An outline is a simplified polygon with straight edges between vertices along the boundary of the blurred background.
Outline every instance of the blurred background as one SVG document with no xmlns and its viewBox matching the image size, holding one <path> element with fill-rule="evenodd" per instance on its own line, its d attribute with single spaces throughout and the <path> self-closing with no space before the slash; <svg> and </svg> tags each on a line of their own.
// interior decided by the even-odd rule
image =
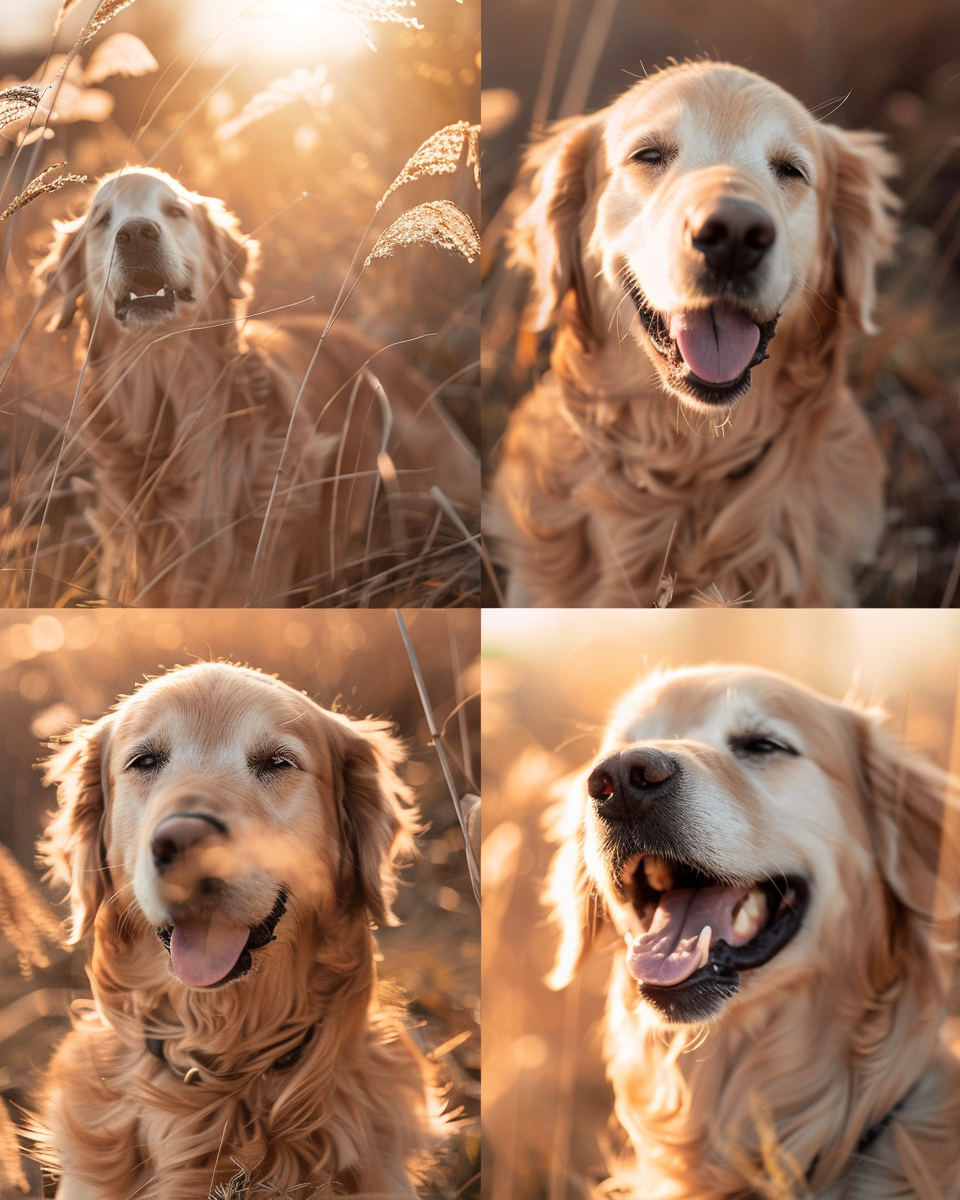
<svg viewBox="0 0 960 1200">
<path fill-rule="evenodd" d="M 960 8 L 951 0 L 739 0 L 735 5 L 719 0 L 487 0 L 484 6 L 483 139 L 484 164 L 483 407 L 485 467 L 490 467 L 509 412 L 546 366 L 549 341 L 517 340 L 517 320 L 526 295 L 526 280 L 507 268 L 500 240 L 510 220 L 505 206 L 526 144 L 550 120 L 601 108 L 656 66 L 698 55 L 729 61 L 765 75 L 797 96 L 817 116 L 849 129 L 868 128 L 883 132 L 903 168 L 893 187 L 905 200 L 898 257 L 881 277 L 880 336 L 857 344 L 852 380 L 883 445 L 890 465 L 888 527 L 880 559 L 859 581 L 860 602 L 869 606 L 960 605 L 960 167 Z"/>
<path fill-rule="evenodd" d="M 394 721 L 410 752 L 404 772 L 429 827 L 419 840 L 420 858 L 405 872 L 396 908 L 403 925 L 379 931 L 381 977 L 408 1002 L 414 1034 L 425 1052 L 440 1050 L 441 1077 L 451 1083 L 448 1109 L 463 1108 L 430 1196 L 447 1198 L 479 1195 L 479 915 L 465 861 L 462 837 L 417 691 L 394 612 L 287 613 L 278 611 L 141 612 L 108 609 L 85 613 L 0 614 L 0 775 L 5 781 L 0 807 L 0 840 L 49 900 L 61 899 L 39 882 L 33 849 L 57 797 L 42 785 L 36 764 L 47 755 L 43 743 L 84 719 L 96 718 L 141 681 L 175 665 L 225 658 L 272 673 L 322 704 L 353 715 L 382 717 Z M 70 1000 L 89 995 L 82 952 L 54 951 L 51 965 L 23 978 L 14 945 L 0 932 L 0 1091 L 12 1116 L 30 1109 L 40 1072 L 69 1025 Z M 475 613 L 411 611 L 404 614 L 438 728 L 453 764 L 458 793 L 475 792 L 479 760 L 479 624 Z M 8 928 L 3 891 L 0 887 L 0 931 Z M 39 1172 L 32 1172 L 32 1195 L 39 1196 Z"/>
<path fill-rule="evenodd" d="M 361 264 L 380 232 L 409 208 L 426 201 L 451 199 L 478 221 L 480 193 L 465 154 L 458 172 L 410 182 L 391 196 L 366 236 L 377 202 L 420 144 L 446 124 L 479 120 L 480 0 L 203 0 L 102 0 L 116 15 L 80 50 L 67 67 L 49 120 L 0 122 L 0 213 L 45 167 L 66 163 L 46 180 L 68 172 L 89 177 L 34 200 L 0 223 L 0 563 L 7 567 L 5 605 L 23 604 L 21 567 L 30 560 L 57 446 L 76 388 L 75 329 L 48 335 L 29 289 L 31 270 L 51 243 L 53 220 L 80 212 L 99 176 L 127 164 L 157 166 L 202 194 L 220 197 L 261 244 L 262 260 L 250 313 L 295 304 L 294 313 L 329 312 L 362 240 Z M 473 447 L 479 443 L 479 265 L 427 245 L 410 245 L 368 266 L 342 317 L 382 346 L 394 343 L 437 389 L 436 402 Z M 0 32 L 0 89 L 53 80 L 99 0 L 78 0 L 52 38 L 60 0 L 22 0 L 5 6 Z M 58 471 L 46 539 L 78 556 L 94 540 L 81 512 L 88 501 L 89 468 L 73 460 Z M 57 605 L 65 589 L 52 586 L 32 603 Z M 46 550 L 48 572 L 64 560 Z"/>
<path fill-rule="evenodd" d="M 556 934 L 539 899 L 553 847 L 544 840 L 543 823 L 557 781 L 585 765 L 598 750 L 604 722 L 621 695 L 650 669 L 737 662 L 778 670 L 831 696 L 883 704 L 890 716 L 889 727 L 941 766 L 960 771 L 960 614 L 887 612 L 722 610 L 484 612 L 482 654 L 482 757 L 484 797 L 482 982 L 485 1008 L 484 1151 L 488 1195 L 496 1200 L 580 1200 L 607 1174 L 623 1136 L 610 1118 L 614 1098 L 601 1069 L 599 1024 L 612 962 L 623 942 L 602 938 L 588 968 L 564 992 L 552 992 L 543 984 L 556 948 Z"/>
</svg>

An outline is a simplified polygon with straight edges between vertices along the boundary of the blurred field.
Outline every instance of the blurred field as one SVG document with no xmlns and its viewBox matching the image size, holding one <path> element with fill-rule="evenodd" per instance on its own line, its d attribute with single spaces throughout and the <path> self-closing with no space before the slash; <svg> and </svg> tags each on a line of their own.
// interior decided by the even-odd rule
<svg viewBox="0 0 960 1200">
<path fill-rule="evenodd" d="M 263 249 L 250 314 L 292 305 L 295 313 L 329 313 L 382 194 L 423 141 L 446 124 L 479 120 L 479 3 L 424 0 L 401 14 L 422 26 L 367 23 L 375 51 L 349 22 L 317 22 L 342 2 L 252 4 L 223 0 L 192 6 L 185 0 L 136 0 L 105 25 L 70 65 L 47 132 L 53 135 L 14 149 L 25 127 L 9 124 L 0 136 L 0 211 L 46 166 L 67 162 L 62 170 L 89 178 L 31 202 L 0 225 L 0 564 L 5 566 L 4 605 L 21 605 L 44 504 L 51 499 L 31 604 L 56 606 L 68 596 L 67 580 L 90 586 L 95 539 L 83 515 L 90 493 L 90 465 L 71 443 L 58 471 L 52 469 L 77 386 L 76 332 L 45 333 L 30 290 L 31 270 L 51 242 L 53 220 L 78 212 L 97 177 L 125 165 L 156 165 L 199 193 L 220 197 Z M 479 445 L 479 266 L 429 245 L 411 245 L 368 266 L 342 317 L 369 335 L 379 347 L 393 344 L 437 388 L 435 402 L 468 445 Z M 28 49 L 13 39 L 23 15 L 0 31 L 0 89 L 25 80 L 50 80 L 95 4 L 85 0 L 68 16 L 46 63 L 57 0 L 32 0 L 28 7 L 45 39 Z M 450 550 L 449 558 L 410 568 L 407 594 L 390 602 L 475 604 L 479 573 L 474 546 L 454 548 L 463 536 L 445 519 L 433 544 Z M 480 193 L 465 161 L 456 173 L 413 181 L 389 199 L 364 240 L 360 264 L 381 231 L 406 210 L 424 201 L 450 199 L 477 219 Z M 113 73 L 99 80 L 95 57 L 103 44 L 119 33 L 139 38 L 158 66 L 137 78 Z M 376 592 L 346 602 L 380 604 Z M 260 8 L 268 16 L 254 20 L 242 12 Z"/>
<path fill-rule="evenodd" d="M 327 707 L 335 705 L 351 715 L 385 717 L 395 722 L 410 751 L 405 771 L 429 828 L 419 840 L 420 858 L 406 871 L 396 908 L 403 924 L 379 933 L 382 978 L 409 1001 L 410 1022 L 425 1052 L 465 1033 L 468 1037 L 441 1058 L 442 1075 L 451 1083 L 448 1109 L 464 1108 L 431 1195 L 477 1197 L 479 1186 L 479 916 L 465 862 L 463 842 L 393 613 L 131 612 L 104 610 L 94 613 L 41 614 L 26 622 L 13 613 L 0 617 L 0 770 L 6 782 L 0 806 L 0 838 L 35 881 L 34 845 L 56 796 L 42 787 L 35 765 L 45 754 L 42 742 L 81 719 L 95 718 L 144 678 L 174 665 L 223 657 L 273 673 Z M 0 1090 L 11 1114 L 29 1106 L 40 1071 L 68 1026 L 67 1013 L 71 999 L 89 995 L 82 953 L 57 953 L 51 966 L 23 980 L 13 946 L 0 934 Z M 479 715 L 478 620 L 470 613 L 407 612 L 406 622 L 461 793 L 477 790 Z M 33 1195 L 39 1195 L 38 1174 L 32 1173 Z"/>
<path fill-rule="evenodd" d="M 599 109 L 655 65 L 703 54 L 760 72 L 793 93 L 818 116 L 849 129 L 870 128 L 884 132 L 903 169 L 893 186 L 905 202 L 897 259 L 881 273 L 880 336 L 857 344 L 852 381 L 884 448 L 889 465 L 887 529 L 879 560 L 858 582 L 859 601 L 866 606 L 950 606 L 960 604 L 960 279 L 960 27 L 953 0 L 924 0 L 907 6 L 886 0 L 745 0 L 733 6 L 718 0 L 516 0 L 490 0 L 485 4 L 484 123 L 483 441 L 485 469 L 490 469 L 508 414 L 548 363 L 549 344 L 517 346 L 517 322 L 528 284 L 506 266 L 498 243 L 508 222 L 504 206 L 533 127 L 562 116 Z"/>
<path fill-rule="evenodd" d="M 850 694 L 886 706 L 892 728 L 942 766 L 960 769 L 957 702 L 960 677 L 960 618 L 948 613 L 917 614 L 866 612 L 677 611 L 673 612 L 486 612 L 483 627 L 482 753 L 485 812 L 483 859 L 484 897 L 482 953 L 485 1016 L 484 1145 L 487 1191 L 492 1200 L 578 1200 L 605 1176 L 622 1136 L 610 1121 L 613 1099 L 600 1063 L 599 1025 L 612 958 L 623 946 L 607 937 L 578 981 L 559 994 L 548 990 L 542 980 L 553 963 L 555 936 L 539 897 L 552 851 L 541 832 L 552 783 L 588 762 L 597 749 L 604 720 L 621 694 L 648 669 L 738 661 L 779 670 L 838 699 Z"/>
</svg>

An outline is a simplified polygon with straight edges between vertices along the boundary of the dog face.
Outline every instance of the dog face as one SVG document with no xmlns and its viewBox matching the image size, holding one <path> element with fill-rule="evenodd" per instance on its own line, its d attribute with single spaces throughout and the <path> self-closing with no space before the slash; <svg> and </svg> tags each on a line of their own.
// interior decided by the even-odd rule
<svg viewBox="0 0 960 1200">
<path fill-rule="evenodd" d="M 597 760 L 571 793 L 566 842 L 556 860 L 551 889 L 566 931 L 554 983 L 563 983 L 583 958 L 593 933 L 587 898 L 593 893 L 627 945 L 625 965 L 647 1010 L 665 1022 L 697 1022 L 780 993 L 821 973 L 824 986 L 836 986 L 834 970 L 881 988 L 893 977 L 906 913 L 931 915 L 937 870 L 945 786 L 932 770 L 884 739 L 875 717 L 825 699 L 775 674 L 744 668 L 706 668 L 653 677 L 625 699 L 614 716 Z"/>
<path fill-rule="evenodd" d="M 181 327 L 231 314 L 231 302 L 245 299 L 248 293 L 247 276 L 253 265 L 257 245 L 239 235 L 237 220 L 220 202 L 188 191 L 169 175 L 150 169 L 138 169 L 109 175 L 101 181 L 86 214 L 74 221 L 58 224 L 56 242 L 37 270 L 38 281 L 60 291 L 63 298 L 54 329 L 69 325 L 82 296 L 86 318 L 113 337 Z"/>
<path fill-rule="evenodd" d="M 776 85 L 738 67 L 702 62 L 669 69 L 642 81 L 604 111 L 569 123 L 531 152 L 530 164 L 539 169 L 532 206 L 519 221 L 520 255 L 534 266 L 539 300 L 533 323 L 544 328 L 569 290 L 575 293 L 573 322 L 596 344 L 621 323 L 624 307 L 638 316 L 629 326 L 667 390 L 700 411 L 731 406 L 750 389 L 752 369 L 764 360 L 781 314 L 804 304 L 806 296 L 845 297 L 847 310 L 866 328 L 870 325 L 875 264 L 888 250 L 893 230 L 884 206 L 894 201 L 882 181 L 893 165 L 871 135 L 850 135 L 815 121 L 801 105 Z"/>
<path fill-rule="evenodd" d="M 47 781 L 58 785 L 60 805 L 41 848 L 55 878 L 70 885 L 75 942 L 90 928 L 101 905 L 119 903 L 148 940 L 154 928 L 168 951 L 172 983 L 195 989 L 219 988 L 266 970 L 272 940 L 292 940 L 297 930 L 327 928 L 344 912 L 357 912 L 362 920 L 391 920 L 395 859 L 409 851 L 413 823 L 406 789 L 393 770 L 401 751 L 378 723 L 356 722 L 326 711 L 285 685 L 247 669 L 221 664 L 206 664 L 171 672 L 149 683 L 94 725 L 76 730 L 48 766 Z"/>
</svg>

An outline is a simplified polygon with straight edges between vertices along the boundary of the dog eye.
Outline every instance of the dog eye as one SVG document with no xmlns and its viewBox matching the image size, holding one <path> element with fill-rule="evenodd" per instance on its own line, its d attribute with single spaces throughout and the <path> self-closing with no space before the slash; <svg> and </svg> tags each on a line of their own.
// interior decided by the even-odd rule
<svg viewBox="0 0 960 1200">
<path fill-rule="evenodd" d="M 138 772 L 147 773 L 159 770 L 164 765 L 166 758 L 161 752 L 146 750 L 137 753 L 126 765 L 125 770 L 134 770 Z"/>
<path fill-rule="evenodd" d="M 283 751 L 276 751 L 267 755 L 259 756 L 251 762 L 251 766 L 255 773 L 261 777 L 282 772 L 289 769 L 299 769 L 299 765 L 292 756 Z"/>
<path fill-rule="evenodd" d="M 108 208 L 99 219 L 95 223 L 95 227 L 98 228 L 105 226 L 109 223 L 112 214 Z"/>
<path fill-rule="evenodd" d="M 187 217 L 187 212 L 181 205 L 175 204 L 171 204 L 164 209 L 166 215 L 173 217 Z"/>
<path fill-rule="evenodd" d="M 789 160 L 785 159 L 772 161 L 771 165 L 775 173 L 782 179 L 797 179 L 807 182 L 806 176 L 801 168 L 795 163 Z"/>
<path fill-rule="evenodd" d="M 767 735 L 744 735 L 730 738 L 729 743 L 734 753 L 741 756 L 767 756 L 779 753 L 797 757 L 798 752 L 790 745 L 784 741 Z"/>
<path fill-rule="evenodd" d="M 631 156 L 632 161 L 652 165 L 662 165 L 665 161 L 665 156 L 664 152 L 661 148 L 654 146 L 648 146 L 635 151 Z"/>
</svg>

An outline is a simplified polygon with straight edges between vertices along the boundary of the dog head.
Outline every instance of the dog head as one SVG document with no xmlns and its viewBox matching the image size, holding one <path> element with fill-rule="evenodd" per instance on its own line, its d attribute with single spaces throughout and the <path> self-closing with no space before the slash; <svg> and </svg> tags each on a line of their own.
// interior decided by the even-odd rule
<svg viewBox="0 0 960 1200">
<path fill-rule="evenodd" d="M 75 220 L 57 223 L 55 241 L 46 258 L 38 265 L 35 276 L 39 286 L 61 293 L 60 310 L 49 327 L 60 330 L 72 322 L 79 302 L 88 322 L 109 337 L 165 331 L 239 314 L 239 305 L 248 298 L 258 244 L 241 236 L 237 219 L 218 201 L 189 191 L 167 174 L 147 167 L 117 172 L 101 180 L 86 212 Z"/>
<path fill-rule="evenodd" d="M 875 134 L 851 134 L 819 123 L 784 90 L 751 72 L 725 64 L 697 62 L 672 67 L 641 81 L 607 109 L 563 124 L 529 153 L 533 198 L 514 230 L 519 259 L 533 267 L 536 299 L 527 321 L 537 329 L 547 328 L 564 300 L 563 319 L 574 328 L 585 348 L 596 347 L 622 325 L 643 349 L 665 389 L 699 412 L 730 407 L 751 388 L 751 371 L 763 361 L 782 315 L 817 295 L 830 307 L 841 307 L 863 328 L 870 331 L 875 268 L 892 246 L 893 224 L 887 210 L 897 202 L 882 181 L 894 167 Z"/>
<path fill-rule="evenodd" d="M 880 715 L 836 703 L 773 673 L 741 667 L 715 667 L 655 675 L 625 698 L 613 717 L 599 756 L 571 789 L 549 891 L 564 933 L 553 985 L 566 983 L 587 955 L 599 924 L 608 918 L 627 943 L 625 965 L 647 1010 L 666 1023 L 708 1021 L 727 1009 L 816 980 L 835 989 L 840 974 L 869 994 L 883 993 L 912 962 L 932 981 L 938 974 L 934 927 L 938 919 L 953 920 L 958 910 L 956 888 L 937 891 L 944 809 L 951 781 L 883 734 Z"/>
<path fill-rule="evenodd" d="M 191 989 L 219 988 L 269 970 L 272 941 L 286 942 L 306 931 L 317 937 L 344 920 L 391 922 L 397 861 L 410 853 L 415 825 L 408 791 L 395 772 L 402 750 L 382 723 L 357 721 L 327 711 L 286 685 L 252 670 L 225 664 L 203 664 L 171 672 L 148 683 L 103 718 L 68 735 L 47 766 L 46 781 L 57 785 L 59 805 L 40 848 L 55 880 L 69 885 L 74 944 L 90 930 L 103 907 L 119 906 L 127 929 L 153 945 L 154 957 L 169 955 L 170 982 Z"/>
</svg>

